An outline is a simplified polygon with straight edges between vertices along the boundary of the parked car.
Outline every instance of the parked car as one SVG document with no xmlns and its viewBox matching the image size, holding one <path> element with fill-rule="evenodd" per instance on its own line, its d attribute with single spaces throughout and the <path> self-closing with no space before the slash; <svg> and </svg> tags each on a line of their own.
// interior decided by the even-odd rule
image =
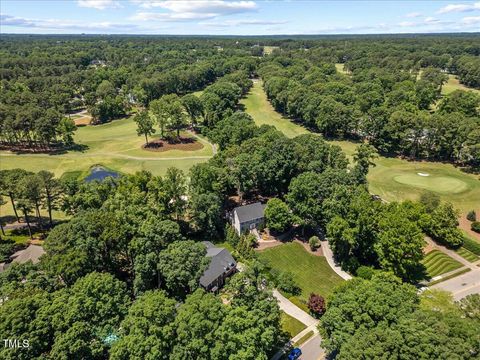
<svg viewBox="0 0 480 360">
<path fill-rule="evenodd" d="M 297 348 L 293 348 L 295 349 L 292 349 L 288 356 L 288 360 L 295 360 L 299 358 L 302 354 L 302 353 L 301 349 Z"/>
</svg>

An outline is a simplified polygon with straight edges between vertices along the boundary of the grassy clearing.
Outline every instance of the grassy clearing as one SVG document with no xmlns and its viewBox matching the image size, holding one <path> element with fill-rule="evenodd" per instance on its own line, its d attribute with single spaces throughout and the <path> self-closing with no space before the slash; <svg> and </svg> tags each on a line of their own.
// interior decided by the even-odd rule
<svg viewBox="0 0 480 360">
<path fill-rule="evenodd" d="M 280 271 L 285 271 L 291 273 L 294 280 L 301 290 L 300 299 L 306 301 L 311 293 L 316 293 L 326 297 L 332 292 L 333 288 L 343 281 L 330 267 L 324 257 L 316 256 L 307 252 L 301 244 L 294 242 L 264 250 L 258 253 L 259 258 L 265 261 L 271 268 Z"/>
<path fill-rule="evenodd" d="M 306 325 L 289 315 L 282 311 L 281 314 L 281 327 L 283 331 L 289 334 L 290 338 L 292 338 L 302 331 L 306 328 Z"/>
<path fill-rule="evenodd" d="M 464 247 L 458 248 L 460 249 L 455 250 L 456 253 L 465 259 L 470 262 L 474 262 L 480 258 L 479 256 L 468 250 Z"/>
<path fill-rule="evenodd" d="M 348 72 L 344 69 L 345 65 L 341 63 L 336 63 L 335 66 L 336 70 L 340 73 L 344 74 L 348 74 Z"/>
<path fill-rule="evenodd" d="M 284 133 L 287 137 L 292 138 L 299 135 L 309 133 L 307 129 L 299 125 L 294 123 L 287 118 L 276 112 L 268 100 L 263 88 L 263 81 L 256 81 L 254 84 L 249 94 L 239 102 L 245 106 L 245 111 L 251 115 L 258 126 L 265 125 L 273 125 L 280 131 Z"/>
<path fill-rule="evenodd" d="M 422 192 L 428 189 L 438 194 L 443 200 L 451 202 L 464 213 L 477 206 L 480 202 L 480 183 L 477 176 L 465 173 L 451 165 L 437 162 L 409 161 L 397 158 L 379 157 L 376 161 L 376 166 L 370 170 L 368 177 L 370 191 L 389 201 L 418 200 Z M 309 133 L 309 130 L 293 122 L 277 113 L 269 102 L 263 90 L 261 81 L 255 83 L 250 93 L 242 102 L 246 110 L 254 119 L 257 125 L 273 125 L 288 137 L 294 137 L 301 134 Z M 330 143 L 340 146 L 350 159 L 359 143 L 348 141 L 330 141 Z M 431 176 L 425 177 L 419 176 L 418 173 L 427 173 Z"/>
<path fill-rule="evenodd" d="M 480 90 L 476 89 L 470 88 L 460 83 L 458 79 L 453 75 L 449 73 L 449 78 L 447 83 L 445 83 L 442 87 L 442 92 L 440 92 L 444 95 L 447 95 L 456 90 L 460 90 L 471 91 L 475 92 L 480 95 Z"/>
<path fill-rule="evenodd" d="M 264 54 L 266 55 L 270 55 L 274 50 L 279 49 L 279 46 L 264 46 Z"/>
<path fill-rule="evenodd" d="M 21 168 L 36 172 L 45 169 L 53 172 L 60 177 L 64 172 L 79 171 L 87 171 L 92 165 L 101 164 L 118 172 L 131 173 L 142 170 L 148 170 L 157 175 L 164 174 L 168 167 L 175 166 L 183 170 L 188 170 L 193 164 L 207 160 L 213 154 L 211 145 L 203 139 L 198 139 L 205 145 L 202 149 L 196 151 L 172 150 L 164 152 L 152 152 L 141 149 L 145 139 L 136 135 L 136 125 L 131 118 L 127 118 L 102 125 L 82 127 L 78 129 L 75 135 L 75 143 L 87 146 L 86 151 L 70 151 L 64 154 L 55 155 L 41 154 L 24 154 L 18 155 L 7 152 L 0 152 L 0 160 L 2 164 L 2 169 Z M 185 136 L 192 136 L 187 134 L 181 134 Z M 153 137 L 158 138 L 159 134 Z"/>
<path fill-rule="evenodd" d="M 440 251 L 438 250 L 433 250 L 426 255 L 422 262 L 425 266 L 427 270 L 427 274 L 432 278 L 439 275 L 449 272 L 462 267 L 462 264 Z"/>
</svg>

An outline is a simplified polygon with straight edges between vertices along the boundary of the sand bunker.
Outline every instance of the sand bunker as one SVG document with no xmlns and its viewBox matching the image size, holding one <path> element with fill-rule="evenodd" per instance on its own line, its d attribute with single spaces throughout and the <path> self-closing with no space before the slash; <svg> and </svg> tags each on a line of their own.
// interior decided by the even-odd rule
<svg viewBox="0 0 480 360">
<path fill-rule="evenodd" d="M 427 173 L 423 173 L 419 172 L 416 174 L 420 176 L 427 177 L 431 175 Z"/>
</svg>

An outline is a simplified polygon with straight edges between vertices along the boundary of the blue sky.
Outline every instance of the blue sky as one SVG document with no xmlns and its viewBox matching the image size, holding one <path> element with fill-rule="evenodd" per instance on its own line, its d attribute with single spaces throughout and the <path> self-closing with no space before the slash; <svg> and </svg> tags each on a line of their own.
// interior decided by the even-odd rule
<svg viewBox="0 0 480 360">
<path fill-rule="evenodd" d="M 462 32 L 480 32 L 480 1 L 319 1 L 284 0 L 272 1 L 236 0 L 232 1 L 212 0 L 205 1 L 195 0 L 184 1 L 176 0 L 65 0 L 48 1 L 0 0 L 0 33 L 91 33 L 114 34 L 214 34 L 224 35 L 289 34 L 344 34 Z"/>
</svg>

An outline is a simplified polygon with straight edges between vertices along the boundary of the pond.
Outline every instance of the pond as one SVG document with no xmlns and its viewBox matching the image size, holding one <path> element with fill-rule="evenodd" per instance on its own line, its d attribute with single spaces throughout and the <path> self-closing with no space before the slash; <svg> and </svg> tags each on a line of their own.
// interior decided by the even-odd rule
<svg viewBox="0 0 480 360">
<path fill-rule="evenodd" d="M 101 166 L 96 166 L 91 169 L 90 173 L 85 179 L 86 182 L 97 181 L 103 181 L 105 178 L 110 177 L 116 178 L 120 177 L 120 173 L 105 168 Z"/>
</svg>

